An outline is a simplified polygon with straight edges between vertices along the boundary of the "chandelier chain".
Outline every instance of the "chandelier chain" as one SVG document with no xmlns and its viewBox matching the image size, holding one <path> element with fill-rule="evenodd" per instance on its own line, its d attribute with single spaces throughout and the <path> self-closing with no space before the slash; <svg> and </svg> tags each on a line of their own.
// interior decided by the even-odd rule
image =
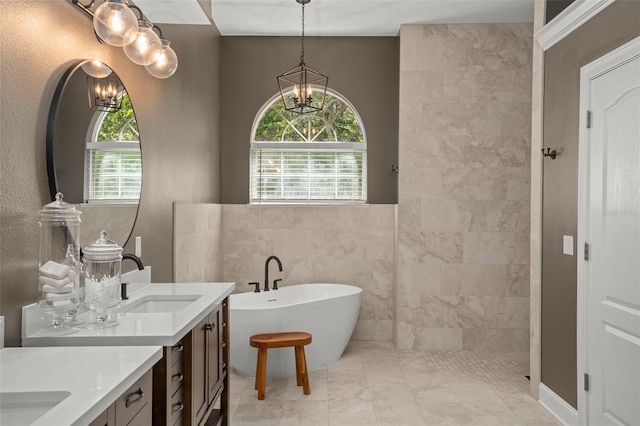
<svg viewBox="0 0 640 426">
<path fill-rule="evenodd" d="M 302 28 L 301 47 L 301 61 L 300 59 L 301 64 L 304 64 L 304 40 L 305 30 L 304 19 L 305 15 L 304 14 L 305 9 L 305 5 L 303 2 L 302 7 Z"/>
</svg>

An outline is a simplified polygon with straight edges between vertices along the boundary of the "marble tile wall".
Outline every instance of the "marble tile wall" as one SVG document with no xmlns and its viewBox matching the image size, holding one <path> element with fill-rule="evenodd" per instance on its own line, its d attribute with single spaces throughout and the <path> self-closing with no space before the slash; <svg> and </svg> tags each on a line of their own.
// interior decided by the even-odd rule
<svg viewBox="0 0 640 426">
<path fill-rule="evenodd" d="M 484 24 L 480 25 L 407 25 L 401 27 L 399 150 L 398 254 L 394 341 L 399 349 L 445 349 L 523 351 L 528 349 L 529 319 L 529 244 L 532 26 L 528 24 Z"/>
<path fill-rule="evenodd" d="M 269 255 L 277 255 L 282 262 L 284 271 L 278 275 L 276 266 L 271 266 L 270 280 L 282 276 L 282 286 L 304 283 L 323 282 L 351 284 L 363 289 L 360 314 L 352 340 L 392 340 L 393 290 L 395 255 L 394 245 L 396 205 L 336 206 L 253 206 L 228 204 L 222 206 L 222 217 L 223 277 L 225 281 L 237 281 L 237 291 L 243 292 L 252 290 L 248 283 L 253 281 L 264 282 L 264 262 Z"/>
<path fill-rule="evenodd" d="M 221 236 L 222 232 L 222 206 L 218 204 L 174 203 L 174 282 L 198 282 L 223 281 Z"/>
</svg>

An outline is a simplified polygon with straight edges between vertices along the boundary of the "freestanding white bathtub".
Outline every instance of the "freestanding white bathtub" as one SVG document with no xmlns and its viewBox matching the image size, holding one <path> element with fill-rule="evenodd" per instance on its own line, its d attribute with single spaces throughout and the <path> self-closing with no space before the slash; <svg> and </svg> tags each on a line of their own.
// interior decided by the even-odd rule
<svg viewBox="0 0 640 426">
<path fill-rule="evenodd" d="M 230 330 L 231 336 L 230 357 L 231 365 L 238 374 L 248 377 L 255 377 L 257 350 L 249 345 L 250 336 L 255 334 L 290 331 L 304 331 L 312 334 L 312 343 L 305 348 L 308 371 L 321 368 L 340 358 L 353 332 L 358 315 L 362 290 L 354 286 L 339 284 L 314 283 L 294 285 L 261 293 L 249 292 L 230 295 Z M 267 378 L 284 378 L 295 374 L 294 348 L 268 349 L 267 360 Z"/>
</svg>

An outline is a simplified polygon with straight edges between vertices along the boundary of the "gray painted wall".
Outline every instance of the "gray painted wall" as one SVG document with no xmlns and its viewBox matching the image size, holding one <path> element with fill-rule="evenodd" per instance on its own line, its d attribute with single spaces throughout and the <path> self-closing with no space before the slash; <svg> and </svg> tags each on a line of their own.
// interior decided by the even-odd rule
<svg viewBox="0 0 640 426">
<path fill-rule="evenodd" d="M 6 346 L 20 345 L 20 308 L 37 300 L 38 225 L 36 212 L 49 200 L 45 159 L 45 138 L 48 112 L 56 85 L 65 70 L 79 59 L 100 59 L 116 71 L 129 91 L 140 127 L 143 155 L 143 192 L 138 219 L 133 234 L 142 236 L 144 262 L 153 266 L 153 281 L 172 281 L 173 201 L 219 202 L 219 32 L 212 26 L 161 25 L 165 37 L 171 41 L 180 61 L 177 73 L 167 80 L 158 80 L 147 74 L 144 68 L 130 62 L 121 49 L 100 44 L 96 39 L 89 19 L 69 1 L 34 0 L 23 2 L 1 0 L 0 8 L 0 178 L 0 314 L 6 317 Z M 124 251 L 133 252 L 133 245 L 127 245 Z"/>
<path fill-rule="evenodd" d="M 374 204 L 397 203 L 397 175 L 391 172 L 391 164 L 397 165 L 398 113 L 399 38 L 395 37 L 307 37 L 305 41 L 305 58 L 308 65 L 329 76 L 329 86 L 349 99 L 361 116 L 366 130 L 368 147 L 368 202 Z M 249 164 L 250 132 L 257 112 L 278 90 L 276 77 L 296 65 L 300 58 L 300 37 L 222 37 L 221 62 L 222 76 L 221 101 L 224 106 L 221 111 L 222 185 L 221 201 L 226 204 L 249 203 Z"/>
<path fill-rule="evenodd" d="M 545 22 L 549 22 L 565 9 L 572 4 L 575 0 L 548 0 L 546 4 Z"/>
<path fill-rule="evenodd" d="M 574 407 L 577 407 L 576 314 L 577 292 L 576 257 L 562 255 L 562 235 L 577 236 L 578 156 L 580 67 L 587 64 L 628 41 L 640 35 L 640 2 L 619 0 L 546 52 L 545 63 L 544 146 L 558 150 L 557 160 L 544 160 L 542 270 L 542 315 L 541 344 L 542 382 Z"/>
</svg>

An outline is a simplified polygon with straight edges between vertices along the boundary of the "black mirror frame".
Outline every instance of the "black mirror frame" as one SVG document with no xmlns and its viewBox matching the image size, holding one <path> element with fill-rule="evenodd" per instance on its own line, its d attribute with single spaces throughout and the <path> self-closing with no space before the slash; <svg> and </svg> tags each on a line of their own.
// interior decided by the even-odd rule
<svg viewBox="0 0 640 426">
<path fill-rule="evenodd" d="M 58 84 L 55 89 L 47 119 L 46 142 L 46 159 L 48 184 L 51 201 L 55 201 L 55 195 L 59 192 L 55 168 L 54 153 L 54 149 L 55 129 L 59 111 L 60 100 L 71 76 L 85 63 L 90 60 L 81 60 L 71 65 L 62 75 Z M 130 239 L 138 217 L 140 200 L 139 199 L 138 205 L 131 229 L 126 239 L 120 246 L 124 247 Z M 141 195 L 142 193 L 143 180 L 141 183 Z"/>
</svg>

